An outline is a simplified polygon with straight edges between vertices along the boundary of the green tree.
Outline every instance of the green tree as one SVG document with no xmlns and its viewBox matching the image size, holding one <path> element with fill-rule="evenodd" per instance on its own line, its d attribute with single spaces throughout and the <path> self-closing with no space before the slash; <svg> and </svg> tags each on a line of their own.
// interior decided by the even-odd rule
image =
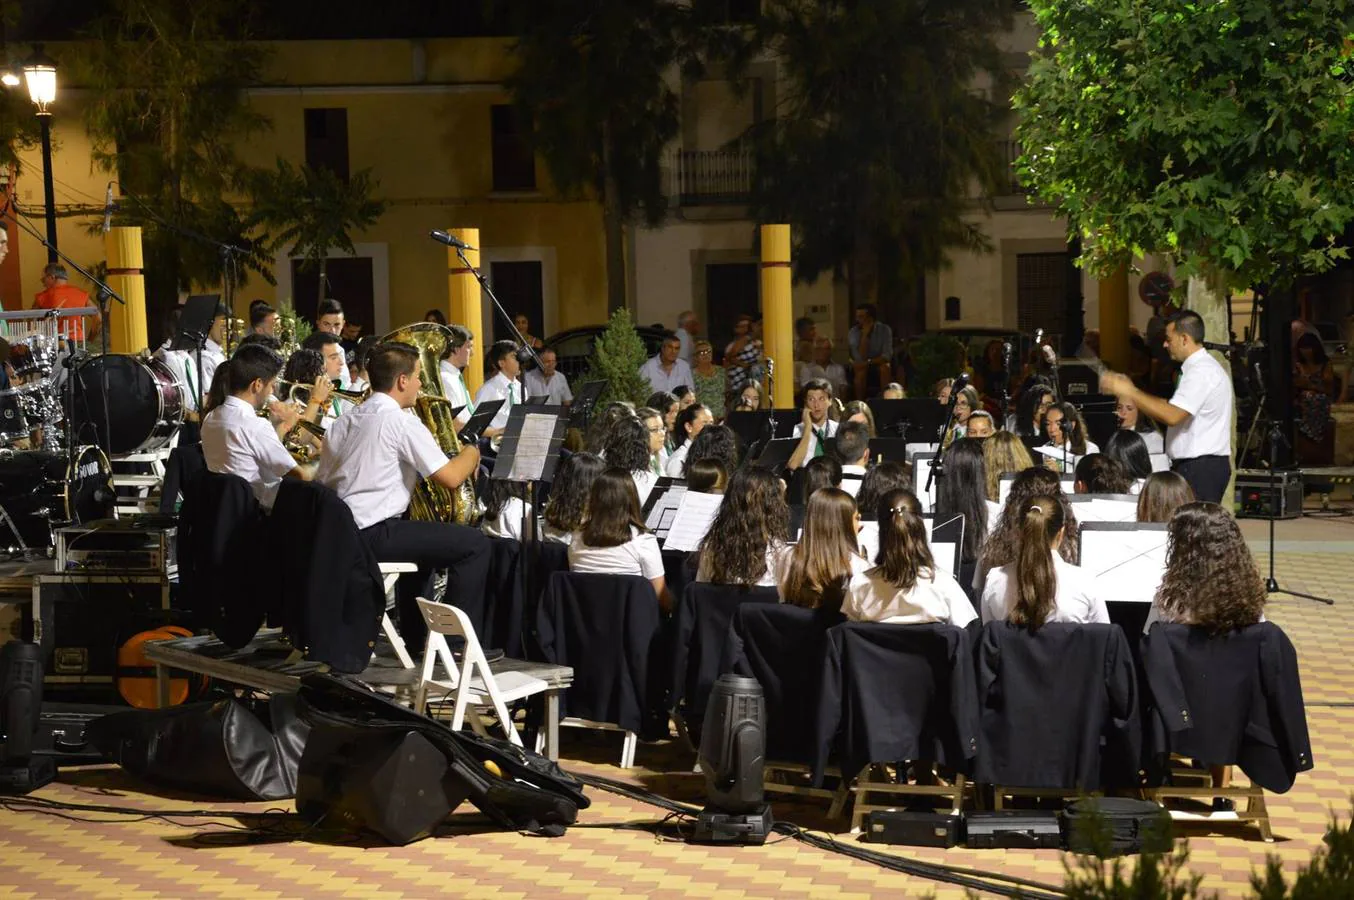
<svg viewBox="0 0 1354 900">
<path fill-rule="evenodd" d="M 1009 25 L 1011 4 L 1002 0 L 767 0 L 753 50 L 770 51 L 780 64 L 778 113 L 751 132 L 759 163 L 754 206 L 761 222 L 790 222 L 794 227 L 796 277 L 812 281 L 825 272 L 848 279 L 853 303 L 877 297 L 894 318 L 915 299 L 917 279 L 926 271 L 943 265 L 951 248 L 987 249 L 990 242 L 970 217 L 975 183 L 982 197 L 993 195 L 1004 168 L 996 143 L 1005 75 L 996 36 Z M 977 88 L 984 78 L 994 86 L 987 94 Z M 742 54 L 742 71 L 753 54 Z"/>
<path fill-rule="evenodd" d="M 319 301 L 324 299 L 326 286 L 325 274 L 328 252 L 334 248 L 350 254 L 356 253 L 350 233 L 372 227 L 385 211 L 388 203 L 372 196 L 378 185 L 368 168 L 354 173 L 345 181 L 328 168 L 296 167 L 279 157 L 275 169 L 256 173 L 250 180 L 254 203 L 248 222 L 268 230 L 262 243 L 270 253 L 289 247 L 304 258 L 303 269 L 318 269 Z"/>
<path fill-rule="evenodd" d="M 548 3 L 523 4 L 514 51 L 519 67 L 504 81 L 556 188 L 566 195 L 594 194 L 601 203 L 605 238 L 608 304 L 612 311 L 626 306 L 624 225 L 641 217 L 648 225 L 658 224 L 667 210 L 661 182 L 661 154 L 679 132 L 679 98 L 669 77 L 675 65 L 689 74 L 700 69 L 695 36 L 700 34 L 691 3 L 680 0 L 554 0 Z"/>
<path fill-rule="evenodd" d="M 607 381 L 597 405 L 599 409 L 610 401 L 625 401 L 639 405 L 643 404 L 651 392 L 650 384 L 638 373 L 647 358 L 647 351 L 633 324 L 628 310 L 622 307 L 613 311 L 607 328 L 595 344 L 585 381 Z"/>
<path fill-rule="evenodd" d="M 261 82 L 267 49 L 249 39 L 250 6 L 229 0 L 112 0 L 108 12 L 97 20 L 71 60 L 74 80 L 90 89 L 84 112 L 95 164 L 118 180 L 126 200 L 118 220 L 144 228 L 148 302 L 160 311 L 175 301 L 178 291 L 220 283 L 224 267 L 217 242 L 245 249 L 239 262 L 271 279 L 266 256 L 247 238 L 248 224 L 228 198 L 240 195 L 246 173 L 235 152 L 238 141 L 269 126 L 267 120 L 249 105 L 246 89 Z"/>
</svg>

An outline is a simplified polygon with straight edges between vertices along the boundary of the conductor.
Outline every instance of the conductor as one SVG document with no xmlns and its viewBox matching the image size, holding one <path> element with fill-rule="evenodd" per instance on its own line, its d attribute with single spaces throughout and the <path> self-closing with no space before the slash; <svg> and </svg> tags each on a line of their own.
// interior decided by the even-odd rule
<svg viewBox="0 0 1354 900">
<path fill-rule="evenodd" d="M 1202 317 L 1190 310 L 1182 310 L 1167 320 L 1163 343 L 1172 360 L 1181 363 L 1181 377 L 1169 402 L 1136 388 L 1126 375 L 1107 373 L 1101 376 L 1101 389 L 1121 399 L 1130 400 L 1142 411 L 1167 425 L 1165 448 L 1173 469 L 1189 483 L 1199 501 L 1221 502 L 1231 476 L 1231 436 L 1233 393 L 1230 375 L 1204 348 L 1205 329 Z"/>
</svg>

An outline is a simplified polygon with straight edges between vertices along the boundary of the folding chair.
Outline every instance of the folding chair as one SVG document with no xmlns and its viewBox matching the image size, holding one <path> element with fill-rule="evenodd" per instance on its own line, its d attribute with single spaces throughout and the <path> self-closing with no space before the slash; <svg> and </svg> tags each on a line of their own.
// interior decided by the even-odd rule
<svg viewBox="0 0 1354 900">
<path fill-rule="evenodd" d="M 420 679 L 414 701 L 414 712 L 425 713 L 430 686 L 455 693 L 451 729 L 458 732 L 463 726 L 468 712 L 472 729 L 482 735 L 488 736 L 478 708 L 492 707 L 509 740 L 518 746 L 524 746 L 508 713 L 506 704 L 548 690 L 547 682 L 520 672 L 505 672 L 497 676 L 492 673 L 469 619 L 463 611 L 453 606 L 419 598 L 417 602 L 429 630 Z M 465 642 L 459 667 L 446 640 L 447 636 L 461 637 Z M 439 660 L 448 675 L 445 680 L 434 678 Z"/>
<path fill-rule="evenodd" d="M 379 566 L 385 593 L 385 611 L 382 618 L 382 631 L 393 646 L 397 657 L 403 667 L 407 669 L 414 669 L 414 662 L 403 640 L 390 617 L 390 610 L 394 608 L 396 603 L 395 589 L 400 575 L 417 571 L 417 567 L 414 563 L 400 562 L 381 562 Z"/>
</svg>

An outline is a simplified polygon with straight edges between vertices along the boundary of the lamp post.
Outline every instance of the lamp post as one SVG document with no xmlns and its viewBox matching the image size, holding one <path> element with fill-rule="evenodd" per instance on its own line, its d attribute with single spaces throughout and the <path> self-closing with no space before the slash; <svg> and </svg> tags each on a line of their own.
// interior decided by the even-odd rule
<svg viewBox="0 0 1354 900">
<path fill-rule="evenodd" d="M 49 265 L 58 263 L 56 219 L 52 168 L 51 133 L 51 116 L 49 105 L 55 100 L 57 87 L 56 64 L 42 52 L 42 48 L 38 45 L 33 56 L 23 65 L 23 73 L 31 99 L 36 104 L 41 130 L 41 145 L 44 174 L 44 191 Z"/>
</svg>

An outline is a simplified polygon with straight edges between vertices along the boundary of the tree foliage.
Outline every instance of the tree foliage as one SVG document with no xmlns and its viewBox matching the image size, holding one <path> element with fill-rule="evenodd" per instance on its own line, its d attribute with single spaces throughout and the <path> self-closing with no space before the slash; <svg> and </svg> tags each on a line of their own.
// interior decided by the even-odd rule
<svg viewBox="0 0 1354 900">
<path fill-rule="evenodd" d="M 1004 0 L 767 0 L 753 49 L 772 53 L 780 64 L 779 109 L 752 133 L 758 158 L 755 212 L 762 222 L 790 222 L 794 227 L 796 276 L 811 280 L 828 271 L 839 276 L 854 267 L 878 272 L 881 291 L 910 289 L 917 275 L 942 265 L 951 248 L 987 249 L 987 236 L 964 215 L 972 210 L 975 183 L 983 197 L 993 194 L 1004 169 L 996 144 L 998 119 L 1004 114 L 1004 70 L 996 38 L 1010 24 L 1010 4 Z M 982 79 L 994 85 L 990 93 L 979 90 Z M 752 57 L 746 53 L 740 61 L 744 69 Z"/>
<path fill-rule="evenodd" d="M 624 401 L 639 405 L 643 404 L 651 392 L 648 381 L 638 373 L 647 358 L 647 351 L 634 326 L 628 310 L 621 308 L 613 311 L 607 329 L 596 341 L 585 381 L 601 380 L 607 382 L 597 404 L 599 409 L 610 401 Z"/>
<path fill-rule="evenodd" d="M 1084 260 L 1098 275 L 1147 252 L 1165 255 L 1184 276 L 1201 276 L 1218 287 L 1290 282 L 1297 274 L 1322 272 L 1348 255 L 1339 238 L 1354 216 L 1354 108 L 1351 104 L 1351 12 L 1348 0 L 1083 0 L 1030 0 L 1043 37 L 1016 103 L 1021 110 L 1022 178 L 1069 220 L 1070 230 L 1086 238 Z"/>
<path fill-rule="evenodd" d="M 658 224 L 667 209 L 661 179 L 662 152 L 678 134 L 680 97 L 670 76 L 674 66 L 688 74 L 699 70 L 697 14 L 685 0 L 554 0 L 548 3 L 515 5 L 520 14 L 514 52 L 519 67 L 504 81 L 556 188 L 567 195 L 594 194 L 602 203 L 606 241 L 609 307 L 615 309 L 625 305 L 623 224 L 641 218 L 648 224 Z"/>
<path fill-rule="evenodd" d="M 223 268 L 218 242 L 246 249 L 241 262 L 268 278 L 267 259 L 247 236 L 248 224 L 227 198 L 240 193 L 247 175 L 234 150 L 240 140 L 268 126 L 267 120 L 250 106 L 245 89 L 260 82 L 268 50 L 249 38 L 249 6 L 232 0 L 112 0 L 108 13 L 96 22 L 72 59 L 75 79 L 89 88 L 84 114 L 96 165 L 117 179 L 126 197 L 119 219 L 144 228 L 149 302 L 160 308 L 172 303 L 178 291 L 219 282 Z"/>
<path fill-rule="evenodd" d="M 304 164 L 298 167 L 279 157 L 274 169 L 257 173 L 249 180 L 254 202 L 249 218 L 249 225 L 262 227 L 267 231 L 263 243 L 270 254 L 289 246 L 303 259 L 302 268 L 319 270 L 319 300 L 324 300 L 326 259 L 331 248 L 351 254 L 355 253 L 351 232 L 372 227 L 385 211 L 388 203 L 373 197 L 377 184 L 369 168 L 352 173 L 346 181 L 327 168 L 315 168 Z"/>
</svg>

